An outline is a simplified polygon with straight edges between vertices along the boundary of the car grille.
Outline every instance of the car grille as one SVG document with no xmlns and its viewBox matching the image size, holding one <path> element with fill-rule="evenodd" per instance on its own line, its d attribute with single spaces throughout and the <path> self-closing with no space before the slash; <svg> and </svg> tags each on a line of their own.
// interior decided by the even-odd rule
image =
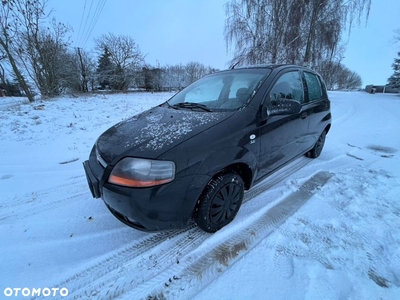
<svg viewBox="0 0 400 300">
<path fill-rule="evenodd" d="M 120 213 L 115 210 L 110 206 L 107 203 L 106 205 L 107 207 L 115 217 L 121 221 L 129 226 L 139 230 L 147 231 L 147 230 L 143 225 L 136 221 Z"/>
</svg>

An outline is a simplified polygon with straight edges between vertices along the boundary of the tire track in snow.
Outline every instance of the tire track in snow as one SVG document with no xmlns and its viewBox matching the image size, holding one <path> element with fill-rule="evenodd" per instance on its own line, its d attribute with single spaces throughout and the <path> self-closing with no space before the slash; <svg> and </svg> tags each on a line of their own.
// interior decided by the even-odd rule
<svg viewBox="0 0 400 300">
<path fill-rule="evenodd" d="M 64 192 L 69 195 L 78 193 L 79 192 L 86 191 L 87 184 L 86 180 L 83 175 L 74 177 L 66 181 L 62 184 L 49 188 L 36 191 L 29 193 L 17 198 L 11 199 L 6 202 L 0 203 L 0 209 L 4 210 L 5 209 L 14 208 L 28 204 L 33 203 L 33 202 L 37 204 L 43 202 L 42 198 L 57 198 L 60 196 L 60 192 Z"/>
<path fill-rule="evenodd" d="M 100 259 L 94 264 L 87 268 L 75 273 L 52 287 L 58 288 L 67 287 L 70 295 L 83 287 L 87 286 L 101 277 L 117 268 L 119 268 L 122 263 L 128 261 L 131 255 L 135 258 L 149 250 L 162 243 L 166 240 L 182 233 L 182 231 L 177 231 L 176 233 L 166 232 L 162 232 L 155 234 L 151 234 L 122 248 L 107 254 L 105 258 Z"/>
<path fill-rule="evenodd" d="M 5 220 L 9 218 L 13 218 L 16 220 L 23 218 L 27 218 L 53 209 L 60 209 L 59 205 L 61 202 L 65 202 L 69 204 L 73 203 L 74 202 L 82 201 L 83 195 L 87 195 L 86 191 L 72 196 L 49 202 L 39 205 L 34 205 L 30 206 L 24 210 L 20 211 L 20 210 L 13 211 L 6 214 L 0 215 L 0 221 Z"/>
<path fill-rule="evenodd" d="M 68 287 L 71 297 L 78 298 L 87 298 L 89 294 L 94 297 L 97 291 L 109 288 L 108 294 L 116 296 L 115 286 L 108 286 L 120 281 L 121 273 L 125 274 L 124 268 L 135 266 L 135 274 L 148 274 L 143 278 L 136 278 L 128 281 L 120 282 L 121 286 L 139 285 L 150 280 L 162 271 L 178 264 L 180 259 L 195 249 L 210 236 L 192 224 L 189 228 L 182 230 L 160 232 L 130 244 L 108 254 L 102 259 L 90 266 L 70 276 L 54 287 Z M 9 205 L 8 210 L 32 203 L 33 207 L 24 211 L 5 215 L 6 219 L 11 216 L 26 217 L 41 213 L 56 207 L 61 202 L 68 203 L 82 199 L 82 195 L 87 194 L 86 183 L 82 177 L 73 178 L 72 182 L 61 185 L 57 188 L 39 191 L 35 193 L 36 197 L 35 202 L 28 201 L 24 198 Z M 244 203 L 264 192 L 308 164 L 311 160 L 305 157 L 301 157 L 274 173 L 245 193 Z M 42 198 L 53 199 L 63 191 L 68 191 L 69 197 L 46 203 Z"/>
<path fill-rule="evenodd" d="M 69 277 L 55 286 L 59 288 L 68 287 L 70 297 L 74 299 L 83 299 L 92 298 L 97 295 L 99 290 L 103 290 L 112 287 L 127 275 L 125 269 L 130 268 L 134 269 L 133 274 L 144 274 L 144 277 L 134 276 L 129 284 L 141 284 L 155 276 L 167 267 L 174 264 L 179 264 L 179 259 L 187 253 L 191 251 L 204 241 L 208 235 L 193 225 L 188 228 L 183 230 L 169 231 L 158 233 L 127 246 L 122 249 L 117 251 L 88 268 Z"/>
<path fill-rule="evenodd" d="M 147 285 L 161 272 L 168 272 L 169 269 L 179 266 L 182 258 L 193 251 L 211 235 L 202 231 L 193 225 L 187 229 L 177 232 L 164 232 L 159 234 L 163 237 L 150 240 L 143 240 L 145 245 L 138 250 L 134 244 L 125 248 L 117 253 L 111 254 L 108 258 L 81 272 L 72 276 L 64 282 L 60 283 L 57 287 L 68 286 L 70 292 L 70 296 L 74 299 L 81 299 L 97 297 L 100 299 L 112 299 L 124 293 L 142 285 Z M 297 160 L 275 173 L 257 185 L 250 191 L 245 194 L 244 203 L 262 193 L 267 189 L 275 185 L 291 174 L 300 169 L 312 160 L 304 157 Z M 132 276 L 132 274 L 146 274 L 142 277 Z M 152 266 L 148 266 L 155 262 Z"/>
<path fill-rule="evenodd" d="M 356 108 L 354 104 L 352 102 L 351 105 L 346 113 L 341 116 L 337 117 L 333 120 L 333 124 L 336 126 L 341 124 L 345 122 L 354 116 L 356 112 Z M 345 102 L 341 102 L 339 103 L 343 103 Z"/>
<path fill-rule="evenodd" d="M 162 273 L 144 285 L 123 295 L 122 299 L 187 299 L 192 297 L 230 266 L 240 258 L 250 249 L 256 246 L 260 241 L 268 236 L 281 224 L 292 215 L 323 186 L 326 184 L 333 174 L 326 172 L 319 172 L 301 186 L 299 190 L 291 194 L 270 209 L 263 209 L 245 225 L 240 225 L 237 231 L 233 230 L 222 239 L 216 239 L 214 243 L 210 242 L 207 246 L 196 249 L 191 253 L 183 258 L 181 266 L 168 269 L 167 272 Z"/>
<path fill-rule="evenodd" d="M 25 195 L 19 199 L 9 204 L 1 204 L 0 207 L 3 213 L 0 216 L 0 221 L 10 218 L 14 218 L 16 220 L 33 216 L 56 208 L 60 208 L 58 204 L 63 203 L 70 204 L 74 202 L 80 201 L 90 195 L 87 189 L 87 184 L 82 178 L 77 180 L 75 179 L 71 182 L 67 182 L 64 184 L 59 186 Z M 60 194 L 69 196 L 59 198 Z M 51 201 L 45 201 L 49 199 Z M 56 199 L 58 200 L 51 200 Z"/>
<path fill-rule="evenodd" d="M 248 191 L 245 192 L 245 197 L 242 202 L 244 203 L 259 195 L 275 185 L 286 179 L 289 176 L 301 169 L 306 165 L 312 161 L 312 159 L 302 156 L 291 163 L 280 169 L 252 188 Z"/>
</svg>

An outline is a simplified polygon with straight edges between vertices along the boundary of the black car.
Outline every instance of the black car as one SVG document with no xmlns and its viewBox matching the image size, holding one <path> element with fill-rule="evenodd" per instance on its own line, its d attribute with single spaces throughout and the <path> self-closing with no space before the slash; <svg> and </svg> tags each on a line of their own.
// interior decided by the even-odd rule
<svg viewBox="0 0 400 300">
<path fill-rule="evenodd" d="M 193 220 L 202 229 L 208 232 L 215 232 L 232 221 L 240 208 L 244 192 L 273 172 L 297 157 L 305 154 L 313 159 L 319 156 L 331 126 L 330 104 L 323 79 L 316 72 L 304 67 L 292 65 L 274 65 L 249 67 L 223 71 L 206 76 L 190 85 L 162 104 L 124 121 L 110 128 L 99 137 L 91 151 L 89 160 L 84 162 L 84 168 L 93 197 L 102 198 L 112 214 L 124 223 L 139 230 L 152 231 L 186 227 Z"/>
</svg>

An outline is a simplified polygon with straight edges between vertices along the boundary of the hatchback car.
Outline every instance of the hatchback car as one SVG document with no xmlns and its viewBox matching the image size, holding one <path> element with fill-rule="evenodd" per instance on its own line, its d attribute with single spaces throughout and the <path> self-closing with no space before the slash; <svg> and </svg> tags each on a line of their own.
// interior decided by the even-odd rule
<svg viewBox="0 0 400 300">
<path fill-rule="evenodd" d="M 111 213 L 125 224 L 140 230 L 151 231 L 186 227 L 193 220 L 202 229 L 208 232 L 215 232 L 232 221 L 240 208 L 244 192 L 285 164 L 304 154 L 312 158 L 319 157 L 331 125 L 330 104 L 324 82 L 316 72 L 304 67 L 292 65 L 274 65 L 249 67 L 222 71 L 206 76 L 190 85 L 162 104 L 119 123 L 104 132 L 97 140 L 84 167 L 91 192 L 94 198 L 102 198 Z"/>
</svg>

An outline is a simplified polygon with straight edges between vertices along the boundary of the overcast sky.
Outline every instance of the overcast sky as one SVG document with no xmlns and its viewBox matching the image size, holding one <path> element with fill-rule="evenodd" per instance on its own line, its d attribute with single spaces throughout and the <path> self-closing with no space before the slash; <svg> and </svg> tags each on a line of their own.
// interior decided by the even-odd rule
<svg viewBox="0 0 400 300">
<path fill-rule="evenodd" d="M 142 52 L 146 54 L 146 62 L 154 65 L 158 62 L 162 65 L 184 63 L 197 61 L 209 66 L 221 69 L 226 69 L 231 55 L 226 52 L 226 45 L 224 40 L 225 4 L 228 0 L 111 0 L 50 0 L 47 8 L 53 8 L 53 15 L 59 21 L 69 24 L 75 30 L 71 37 L 73 42 L 72 46 L 83 47 L 88 50 L 93 49 L 93 38 L 97 37 L 104 33 L 112 32 L 117 35 L 122 34 L 132 36 L 139 45 Z M 393 72 L 391 65 L 400 48 L 400 44 L 394 45 L 393 38 L 395 29 L 400 28 L 400 0 L 372 0 L 371 10 L 367 26 L 364 19 L 360 26 L 353 28 L 349 38 L 346 34 L 347 49 L 342 61 L 346 66 L 360 74 L 363 80 L 363 84 L 385 84 L 388 78 Z M 104 3 L 103 9 L 99 11 L 102 3 Z"/>
</svg>

